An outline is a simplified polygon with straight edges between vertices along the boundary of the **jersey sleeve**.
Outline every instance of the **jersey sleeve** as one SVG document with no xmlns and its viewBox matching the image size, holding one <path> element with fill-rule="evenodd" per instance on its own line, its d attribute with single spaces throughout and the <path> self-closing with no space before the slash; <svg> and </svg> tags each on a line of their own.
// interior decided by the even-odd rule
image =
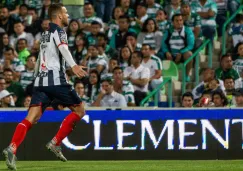
<svg viewBox="0 0 243 171">
<path fill-rule="evenodd" d="M 54 33 L 53 37 L 57 47 L 58 47 L 63 44 L 69 45 L 68 44 L 67 36 L 65 32 L 65 31 L 61 29 L 57 29 Z"/>
<path fill-rule="evenodd" d="M 150 77 L 150 70 L 148 68 L 144 68 L 144 69 L 141 74 L 141 79 L 149 79 Z"/>
</svg>

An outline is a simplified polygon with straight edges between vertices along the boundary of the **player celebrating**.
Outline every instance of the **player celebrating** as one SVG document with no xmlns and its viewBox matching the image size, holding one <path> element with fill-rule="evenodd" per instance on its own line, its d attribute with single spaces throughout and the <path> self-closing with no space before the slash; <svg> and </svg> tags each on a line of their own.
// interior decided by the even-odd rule
<svg viewBox="0 0 243 171">
<path fill-rule="evenodd" d="M 51 22 L 48 31 L 43 32 L 41 38 L 40 51 L 35 71 L 36 76 L 34 84 L 34 91 L 27 117 L 20 123 L 17 126 L 11 142 L 9 146 L 3 150 L 3 154 L 6 160 L 6 164 L 10 170 L 16 170 L 16 152 L 19 146 L 25 138 L 27 132 L 29 131 L 33 124 L 37 123 L 45 109 L 47 108 L 54 99 L 58 99 L 63 104 L 69 107 L 72 112 L 64 119 L 59 130 L 53 139 L 46 145 L 47 149 L 54 153 L 61 161 L 68 161 L 63 155 L 61 151 L 60 145 L 63 139 L 71 133 L 75 124 L 83 117 L 85 113 L 84 106 L 74 89 L 67 82 L 65 74 L 65 62 L 67 62 L 76 76 L 81 77 L 85 76 L 86 74 L 82 67 L 77 65 L 74 61 L 68 49 L 67 41 L 67 37 L 63 27 L 68 26 L 68 16 L 66 8 L 61 4 L 52 4 L 49 8 L 48 12 Z"/>
</svg>

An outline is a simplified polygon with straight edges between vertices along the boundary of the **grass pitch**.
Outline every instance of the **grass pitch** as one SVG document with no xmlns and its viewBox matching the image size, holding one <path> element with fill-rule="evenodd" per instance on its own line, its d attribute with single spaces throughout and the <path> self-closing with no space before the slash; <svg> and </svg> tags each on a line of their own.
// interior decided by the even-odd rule
<svg viewBox="0 0 243 171">
<path fill-rule="evenodd" d="M 218 161 L 191 161 L 187 160 L 183 161 L 164 161 L 166 160 L 161 161 L 157 160 L 158 161 L 150 160 L 152 161 L 145 160 L 143 161 L 69 161 L 65 163 L 57 161 L 17 161 L 17 167 L 18 171 L 243 171 L 243 161 L 236 160 Z M 2 160 L 0 163 L 0 170 L 7 171 L 5 164 Z"/>
</svg>

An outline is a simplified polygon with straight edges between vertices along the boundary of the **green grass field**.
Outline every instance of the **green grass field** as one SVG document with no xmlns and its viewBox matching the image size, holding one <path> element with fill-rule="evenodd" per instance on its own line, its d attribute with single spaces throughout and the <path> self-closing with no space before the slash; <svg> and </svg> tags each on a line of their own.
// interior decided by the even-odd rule
<svg viewBox="0 0 243 171">
<path fill-rule="evenodd" d="M 153 161 L 155 160 L 150 161 L 146 160 L 147 161 L 68 161 L 67 163 L 63 163 L 58 161 L 17 161 L 17 167 L 18 171 L 243 171 L 243 161 L 236 160 L 232 161 L 233 160 L 225 161 L 188 161 L 190 160 L 184 161 Z M 0 163 L 0 170 L 7 170 L 4 162 L 2 160 Z"/>
</svg>

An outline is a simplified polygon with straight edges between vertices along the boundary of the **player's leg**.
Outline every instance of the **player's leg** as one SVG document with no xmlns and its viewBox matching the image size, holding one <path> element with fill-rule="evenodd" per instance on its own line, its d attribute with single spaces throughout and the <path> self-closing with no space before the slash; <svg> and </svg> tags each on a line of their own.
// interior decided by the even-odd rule
<svg viewBox="0 0 243 171">
<path fill-rule="evenodd" d="M 26 135 L 28 131 L 29 131 L 33 124 L 37 123 L 37 122 L 40 118 L 42 114 L 43 109 L 45 109 L 47 103 L 49 103 L 49 98 L 42 92 L 36 92 L 33 96 L 32 98 L 31 105 L 29 109 L 27 117 L 20 123 L 17 126 L 14 133 L 13 137 L 9 146 L 3 150 L 3 154 L 5 158 L 6 162 L 6 166 L 7 165 L 9 169 L 16 170 L 16 163 L 15 165 L 16 157 L 16 153 L 18 148 L 25 138 Z"/>
<path fill-rule="evenodd" d="M 71 89 L 66 87 L 62 87 L 58 90 L 63 90 L 59 92 L 59 97 L 58 99 L 64 104 L 70 108 L 71 112 L 63 121 L 61 125 L 59 130 L 52 140 L 47 144 L 47 148 L 51 151 L 62 161 L 67 161 L 67 160 L 63 155 L 61 152 L 60 145 L 63 139 L 69 135 L 71 133 L 75 126 L 77 122 L 79 122 L 81 119 L 85 114 L 84 105 L 81 101 L 74 89 Z"/>
</svg>

